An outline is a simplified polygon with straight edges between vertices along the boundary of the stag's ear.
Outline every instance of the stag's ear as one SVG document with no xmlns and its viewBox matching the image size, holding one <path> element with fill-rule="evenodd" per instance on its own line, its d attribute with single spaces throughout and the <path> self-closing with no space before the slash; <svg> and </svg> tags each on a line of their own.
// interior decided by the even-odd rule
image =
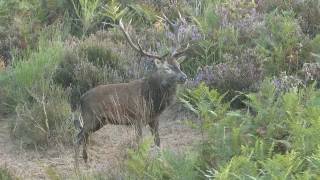
<svg viewBox="0 0 320 180">
<path fill-rule="evenodd" d="M 154 63 L 156 67 L 157 68 L 161 67 L 162 63 L 162 61 L 158 59 L 156 59 L 155 58 Z"/>
<path fill-rule="evenodd" d="M 178 60 L 176 60 L 179 64 L 183 62 L 185 60 L 186 56 L 182 56 L 178 58 L 176 59 Z"/>
</svg>

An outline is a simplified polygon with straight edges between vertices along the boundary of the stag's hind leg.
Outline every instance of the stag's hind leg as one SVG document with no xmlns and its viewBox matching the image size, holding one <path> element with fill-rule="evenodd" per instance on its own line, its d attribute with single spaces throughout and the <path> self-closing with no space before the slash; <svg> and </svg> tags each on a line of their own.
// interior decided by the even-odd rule
<svg viewBox="0 0 320 180">
<path fill-rule="evenodd" d="M 75 144 L 74 149 L 75 147 L 75 167 L 77 171 L 79 167 L 78 159 L 79 155 L 79 151 L 80 147 L 83 142 L 83 127 L 80 132 L 78 134 L 76 138 Z"/>
<path fill-rule="evenodd" d="M 150 121 L 149 126 L 151 130 L 151 132 L 154 137 L 154 141 L 155 145 L 158 145 L 156 146 L 160 147 L 160 143 L 159 130 L 159 121 L 157 120 L 155 120 L 151 122 Z"/>
<path fill-rule="evenodd" d="M 77 167 L 78 165 L 78 160 L 80 145 L 83 145 L 83 153 L 82 151 L 83 158 L 86 164 L 87 162 L 88 157 L 87 154 L 87 145 L 89 134 L 85 132 L 83 128 L 82 128 L 80 132 L 78 133 L 75 147 L 75 157 Z"/>
<path fill-rule="evenodd" d="M 141 144 L 142 132 L 142 124 L 140 123 L 136 123 L 134 126 L 136 138 L 136 142 L 139 147 L 140 142 Z"/>
</svg>

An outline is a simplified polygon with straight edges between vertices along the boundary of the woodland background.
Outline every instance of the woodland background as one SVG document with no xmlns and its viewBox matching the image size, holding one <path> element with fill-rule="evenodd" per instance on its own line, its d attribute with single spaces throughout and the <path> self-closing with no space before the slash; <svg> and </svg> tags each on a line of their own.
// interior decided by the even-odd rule
<svg viewBox="0 0 320 180">
<path fill-rule="evenodd" d="M 182 123 L 202 134 L 187 151 L 177 153 L 163 147 L 157 154 L 149 155 L 154 145 L 147 137 L 137 151 L 128 150 L 125 161 L 118 173 L 110 175 L 107 171 L 92 172 L 79 175 L 69 174 L 67 178 L 82 179 L 289 179 L 316 179 L 320 177 L 320 92 L 319 88 L 320 72 L 320 0 L 179 0 L 175 1 L 143 0 L 0 0 L 0 115 L 7 126 L 12 142 L 19 142 L 21 148 L 31 151 L 43 151 L 60 146 L 72 146 L 75 133 L 71 113 L 84 92 L 99 84 L 118 83 L 140 78 L 152 71 L 153 67 L 150 59 L 141 56 L 132 49 L 119 29 L 112 26 L 122 18 L 126 24 L 131 20 L 129 27 L 130 33 L 136 41 L 140 39 L 142 46 L 150 52 L 163 54 L 175 48 L 177 43 L 183 45 L 190 42 L 190 49 L 180 68 L 189 76 L 187 84 L 179 88 L 176 106 L 180 107 L 179 113 L 190 114 Z M 0 179 L 20 179 L 8 167 L 2 166 L 0 170 Z M 58 170 L 52 168 L 46 171 L 48 179 L 66 179 Z M 160 18 L 164 14 L 175 24 L 174 29 Z"/>
</svg>

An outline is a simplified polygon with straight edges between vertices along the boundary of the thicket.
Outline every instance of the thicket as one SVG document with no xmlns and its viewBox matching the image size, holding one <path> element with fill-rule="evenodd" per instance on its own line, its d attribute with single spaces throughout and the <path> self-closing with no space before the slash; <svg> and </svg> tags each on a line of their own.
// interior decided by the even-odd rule
<svg viewBox="0 0 320 180">
<path fill-rule="evenodd" d="M 132 50 L 116 26 L 121 17 L 126 22 L 133 22 L 128 26 L 131 35 L 135 41 L 139 40 L 143 48 L 153 53 L 164 54 L 190 42 L 190 47 L 185 60 L 181 65 L 182 69 L 189 77 L 187 88 L 183 87 L 179 96 L 180 101 L 199 118 L 189 122 L 191 126 L 203 132 L 203 140 L 197 144 L 197 148 L 183 154 L 177 154 L 164 150 L 156 155 L 150 156 L 151 144 L 147 139 L 136 152 L 129 152 L 123 177 L 133 179 L 269 179 L 281 177 L 285 179 L 316 179 L 319 175 L 319 142 L 320 137 L 319 114 L 320 42 L 320 3 L 316 0 L 304 0 L 300 1 L 288 0 L 281 1 L 273 0 L 233 0 L 173 1 L 141 0 L 137 1 L 125 0 L 27 0 L 0 0 L 0 114 L 9 115 L 10 131 L 13 137 L 30 147 L 45 147 L 59 143 L 71 144 L 75 133 L 71 117 L 73 111 L 77 109 L 80 96 L 89 89 L 99 84 L 125 82 L 142 77 L 154 69 L 150 59 L 141 56 Z M 163 13 L 173 22 L 170 26 L 162 19 Z"/>
</svg>

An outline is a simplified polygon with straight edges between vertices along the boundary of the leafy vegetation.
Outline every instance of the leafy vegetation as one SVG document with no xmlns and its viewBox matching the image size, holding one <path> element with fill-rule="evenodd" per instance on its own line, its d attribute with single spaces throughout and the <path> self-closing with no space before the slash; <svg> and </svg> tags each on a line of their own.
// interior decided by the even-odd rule
<svg viewBox="0 0 320 180">
<path fill-rule="evenodd" d="M 16 179 L 12 174 L 7 168 L 2 168 L 1 166 L 0 171 L 0 179 L 5 180 L 12 180 Z"/>
<path fill-rule="evenodd" d="M 249 111 L 230 110 L 229 103 L 224 103 L 220 100 L 225 96 L 220 94 L 215 90 L 210 90 L 203 84 L 191 91 L 187 91 L 183 97 L 183 101 L 186 107 L 197 113 L 200 117 L 201 123 L 194 123 L 193 127 L 201 129 L 206 135 L 198 148 L 182 156 L 170 156 L 166 157 L 160 153 L 159 157 L 154 157 L 150 160 L 148 154 L 149 150 L 144 149 L 147 143 L 143 144 L 142 149 L 130 155 L 128 167 L 134 170 L 135 174 L 141 175 L 137 179 L 149 176 L 156 179 L 184 179 L 188 177 L 199 178 L 203 177 L 218 179 L 245 179 L 249 178 L 260 179 L 272 179 L 282 177 L 286 179 L 300 179 L 302 178 L 313 179 L 319 176 L 317 161 L 318 161 L 319 145 L 318 138 L 320 110 L 319 101 L 320 91 L 311 86 L 300 91 L 296 88 L 292 88 L 287 92 L 283 92 L 279 95 L 276 95 L 276 88 L 270 80 L 265 80 L 262 85 L 260 92 L 248 94 L 248 100 L 246 101 L 251 110 Z M 161 176 L 154 176 L 156 171 L 160 171 Z M 166 178 L 162 173 L 169 174 Z M 178 176 L 180 174 L 189 176 Z M 175 163 L 182 163 L 176 166 Z"/>
<path fill-rule="evenodd" d="M 157 150 L 151 146 L 152 142 L 146 139 L 136 151 L 129 150 L 127 159 L 119 176 L 125 179 L 280 179 L 315 179 L 319 178 L 320 160 L 320 82 L 320 3 L 316 0 L 289 1 L 267 0 L 250 1 L 246 0 L 186 0 L 178 1 L 138 0 L 40 0 L 0 0 L 0 114 L 8 115 L 10 130 L 12 137 L 28 147 L 44 149 L 52 145 L 61 144 L 70 145 L 75 134 L 71 116 L 73 111 L 77 110 L 80 96 L 91 88 L 101 84 L 125 82 L 142 77 L 154 68 L 149 58 L 143 57 L 133 51 L 117 27 L 118 22 L 122 18 L 124 22 L 132 22 L 127 29 L 135 42 L 140 42 L 141 47 L 152 53 L 164 54 L 190 44 L 185 60 L 181 65 L 182 69 L 189 77 L 188 86 L 182 86 L 178 100 L 198 117 L 186 123 L 202 133 L 202 140 L 187 152 L 181 154 L 165 149 Z M 82 179 L 103 179 L 108 176 L 102 173 L 84 174 Z M 49 168 L 46 173 L 55 180 L 61 178 L 59 172 Z M 10 173 L 5 169 L 0 169 L 0 178 L 10 179 Z"/>
</svg>

